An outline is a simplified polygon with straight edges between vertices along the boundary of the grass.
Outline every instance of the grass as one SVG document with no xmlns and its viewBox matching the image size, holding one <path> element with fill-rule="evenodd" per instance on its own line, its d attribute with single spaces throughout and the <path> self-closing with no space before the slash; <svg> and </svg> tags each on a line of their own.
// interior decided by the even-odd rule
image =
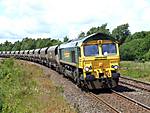
<svg viewBox="0 0 150 113">
<path fill-rule="evenodd" d="M 150 62 L 141 63 L 132 61 L 123 61 L 120 63 L 121 67 L 120 71 L 121 75 L 125 76 L 129 76 L 133 78 L 145 81 L 150 82 Z"/>
<path fill-rule="evenodd" d="M 75 113 L 75 110 L 72 108 L 70 106 L 65 100 L 62 95 L 63 93 L 63 87 L 59 86 L 57 86 L 46 76 L 41 68 L 37 66 L 32 64 L 28 64 L 24 62 L 17 61 L 13 59 L 5 59 L 7 60 L 3 60 L 0 64 L 0 113 Z"/>
</svg>

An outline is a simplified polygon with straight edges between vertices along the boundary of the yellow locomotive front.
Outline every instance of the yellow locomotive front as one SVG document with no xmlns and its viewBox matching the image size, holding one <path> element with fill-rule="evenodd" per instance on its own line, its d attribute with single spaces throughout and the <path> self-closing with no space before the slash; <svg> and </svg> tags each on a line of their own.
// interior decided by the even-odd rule
<svg viewBox="0 0 150 113">
<path fill-rule="evenodd" d="M 119 51 L 118 44 L 110 39 L 109 38 L 105 39 L 105 37 L 103 38 L 96 38 L 92 40 L 92 38 L 89 40 L 82 43 L 80 47 L 81 52 L 81 56 L 79 59 L 79 66 L 80 70 L 82 67 L 83 71 L 83 75 L 82 76 L 85 81 L 86 79 L 87 86 L 88 84 L 89 89 L 94 89 L 101 88 L 101 87 L 105 88 L 109 87 L 110 88 L 114 87 L 118 85 L 119 77 L 120 76 L 119 73 L 117 73 L 119 66 L 120 59 L 119 55 Z"/>
</svg>

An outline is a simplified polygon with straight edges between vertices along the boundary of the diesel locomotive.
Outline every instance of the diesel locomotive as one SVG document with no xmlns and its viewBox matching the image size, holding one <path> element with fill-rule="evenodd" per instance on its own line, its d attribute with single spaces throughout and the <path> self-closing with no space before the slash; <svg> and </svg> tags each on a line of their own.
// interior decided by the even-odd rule
<svg viewBox="0 0 150 113">
<path fill-rule="evenodd" d="M 3 57 L 15 57 L 15 58 L 27 60 L 40 63 L 54 69 L 65 76 L 70 78 L 74 80 L 74 81 L 78 86 L 83 87 L 90 89 L 108 88 L 112 88 L 117 86 L 118 84 L 120 74 L 118 73 L 119 65 L 120 60 L 119 53 L 118 43 L 110 36 L 106 34 L 100 33 L 96 33 L 89 36 L 75 40 L 70 41 L 62 44 L 49 47 L 35 49 L 31 50 L 11 51 L 4 51 L 0 52 L 0 56 Z"/>
</svg>

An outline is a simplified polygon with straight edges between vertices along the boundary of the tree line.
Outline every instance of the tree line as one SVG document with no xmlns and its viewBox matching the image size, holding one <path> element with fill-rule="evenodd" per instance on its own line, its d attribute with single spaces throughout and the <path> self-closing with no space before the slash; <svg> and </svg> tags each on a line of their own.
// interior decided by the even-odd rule
<svg viewBox="0 0 150 113">
<path fill-rule="evenodd" d="M 78 38 L 82 38 L 90 35 L 94 33 L 98 33 L 99 32 L 104 33 L 110 35 L 118 42 L 120 47 L 120 51 L 121 59 L 124 60 L 150 60 L 150 31 L 143 31 L 132 34 L 131 33 L 129 29 L 129 24 L 123 24 L 118 26 L 112 30 L 112 32 L 111 33 L 109 29 L 107 29 L 107 23 L 103 24 L 101 26 L 95 27 L 90 28 L 87 32 L 81 32 L 78 36 Z M 0 44 L 0 51 L 10 51 L 23 50 L 27 50 L 39 48 L 47 47 L 55 45 L 60 44 L 69 40 L 69 39 L 67 36 L 63 38 L 63 41 L 61 41 L 58 39 L 53 39 L 49 38 L 45 39 L 37 38 L 39 39 L 34 39 L 26 37 L 22 41 L 18 41 L 13 44 L 12 43 L 7 41 L 2 44 Z"/>
<path fill-rule="evenodd" d="M 26 37 L 27 38 L 25 38 L 21 41 L 16 41 L 13 45 L 13 43 L 7 41 L 2 44 L 1 42 L 0 47 L 0 51 L 10 51 L 25 50 L 29 50 L 34 49 L 47 47 L 52 46 L 57 44 L 61 44 L 62 42 L 58 39 L 53 39 L 49 38 L 45 39 L 37 38 L 39 39 L 34 39 Z"/>
</svg>

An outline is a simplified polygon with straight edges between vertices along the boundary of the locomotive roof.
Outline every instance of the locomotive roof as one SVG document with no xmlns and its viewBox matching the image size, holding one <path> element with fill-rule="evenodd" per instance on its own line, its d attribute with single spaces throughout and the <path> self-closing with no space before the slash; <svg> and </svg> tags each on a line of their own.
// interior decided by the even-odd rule
<svg viewBox="0 0 150 113">
<path fill-rule="evenodd" d="M 93 34 L 83 38 L 80 38 L 76 40 L 71 41 L 67 43 L 61 44 L 60 47 L 61 48 L 77 47 L 81 45 L 83 43 L 84 43 L 94 40 L 114 40 L 111 36 L 103 33 L 95 33 Z"/>
</svg>

